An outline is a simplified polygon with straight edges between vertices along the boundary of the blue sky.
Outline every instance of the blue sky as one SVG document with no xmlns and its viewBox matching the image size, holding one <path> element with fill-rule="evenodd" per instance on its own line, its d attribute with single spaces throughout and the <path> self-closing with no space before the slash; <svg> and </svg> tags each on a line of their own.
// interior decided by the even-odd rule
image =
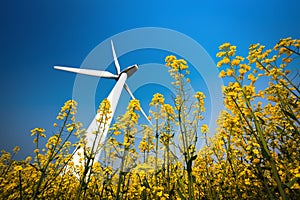
<svg viewBox="0 0 300 200">
<path fill-rule="evenodd" d="M 63 64 L 69 66 L 80 66 L 91 51 L 104 40 L 124 31 L 136 28 L 149 27 L 160 27 L 174 30 L 184 34 L 195 40 L 205 49 L 215 62 L 217 62 L 216 54 L 220 44 L 228 41 L 238 46 L 239 54 L 246 55 L 249 44 L 260 42 L 271 48 L 280 38 L 289 37 L 300 38 L 300 16 L 298 10 L 300 6 L 298 1 L 176 1 L 138 1 L 134 0 L 128 1 L 90 1 L 64 0 L 40 1 L 36 0 L 18 1 L 1 1 L 0 23 L 1 27 L 0 37 L 1 59 L 2 63 L 0 77 L 1 96 L 0 101 L 1 118 L 0 135 L 0 149 L 10 150 L 17 144 L 24 150 L 19 156 L 22 157 L 29 153 L 33 148 L 32 138 L 30 136 L 30 130 L 35 127 L 43 127 L 48 130 L 49 134 L 53 131 L 52 127 L 56 114 L 65 101 L 71 98 L 75 76 L 54 70 L 52 66 L 58 64 Z M 157 58 L 152 58 L 159 62 L 161 54 Z M 144 59 L 148 58 L 144 52 Z M 163 56 L 160 61 L 163 65 Z M 152 52 L 153 57 L 157 54 Z M 123 63 L 127 62 L 125 57 Z"/>
</svg>

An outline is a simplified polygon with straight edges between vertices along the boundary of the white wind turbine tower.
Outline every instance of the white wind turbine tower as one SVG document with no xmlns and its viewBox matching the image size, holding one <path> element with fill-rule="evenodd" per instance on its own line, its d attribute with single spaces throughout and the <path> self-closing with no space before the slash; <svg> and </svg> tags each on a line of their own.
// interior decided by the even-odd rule
<svg viewBox="0 0 300 200">
<path fill-rule="evenodd" d="M 99 135 L 96 139 L 96 134 L 92 134 L 96 131 L 98 131 L 99 124 L 96 119 L 99 119 L 101 113 L 97 113 L 93 120 L 89 126 L 86 132 L 87 147 L 92 148 L 95 141 L 94 149 L 92 149 L 93 154 L 97 150 L 98 144 L 102 147 L 105 141 L 110 125 L 112 119 L 118 103 L 120 95 L 122 91 L 123 87 L 128 92 L 132 99 L 135 99 L 131 91 L 126 83 L 126 79 L 133 75 L 138 69 L 138 65 L 136 64 L 128 67 L 122 71 L 120 71 L 120 67 L 115 51 L 114 46 L 111 40 L 111 45 L 114 61 L 115 66 L 116 68 L 117 74 L 113 74 L 107 71 L 94 70 L 88 69 L 74 68 L 58 66 L 54 66 L 55 69 L 57 69 L 75 73 L 93 76 L 104 78 L 113 79 L 117 81 L 114 87 L 110 93 L 107 98 L 110 103 L 110 112 L 111 110 L 110 117 L 102 130 L 102 133 L 99 133 Z M 83 158 L 84 154 L 84 149 L 79 147 L 78 151 L 74 155 L 72 160 L 75 166 L 80 164 L 80 158 Z M 96 161 L 99 159 L 101 152 L 101 148 L 94 157 Z M 143 114 L 150 124 L 151 124 L 146 115 L 144 111 L 141 109 L 142 114 Z M 80 153 L 80 155 L 77 154 Z"/>
</svg>

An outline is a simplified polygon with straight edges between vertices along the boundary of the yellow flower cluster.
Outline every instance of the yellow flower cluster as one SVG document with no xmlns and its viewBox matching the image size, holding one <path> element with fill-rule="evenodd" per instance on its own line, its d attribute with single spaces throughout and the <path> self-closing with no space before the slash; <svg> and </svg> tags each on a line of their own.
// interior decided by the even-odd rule
<svg viewBox="0 0 300 200">
<path fill-rule="evenodd" d="M 171 120 L 174 121 L 175 117 L 175 113 L 173 107 L 169 104 L 165 104 L 163 105 L 164 109 L 165 113 L 166 111 L 166 116 L 167 120 Z"/>
<path fill-rule="evenodd" d="M 152 106 L 156 104 L 160 104 L 163 105 L 164 104 L 164 100 L 165 100 L 162 94 L 158 93 L 156 93 L 155 95 L 154 93 L 151 103 L 148 105 Z"/>
<path fill-rule="evenodd" d="M 169 72 L 172 78 L 174 78 L 175 82 L 172 82 L 173 85 L 178 86 L 183 86 L 184 81 L 185 82 L 189 84 L 190 80 L 189 78 L 185 78 L 190 72 L 189 73 L 187 62 L 183 59 L 178 59 L 173 55 L 169 55 L 171 56 L 167 56 L 165 60 L 167 68 L 168 66 L 169 68 Z"/>
<path fill-rule="evenodd" d="M 153 96 L 150 114 L 154 120 L 152 125 L 138 125 L 140 107 L 138 99 L 130 101 L 125 114 L 120 117 L 110 130 L 116 137 L 110 137 L 105 144 L 103 156 L 99 162 L 93 159 L 95 155 L 84 152 L 83 165 L 76 166 L 71 162 L 73 154 L 72 145 L 87 150 L 83 138 L 73 144 L 70 138 L 81 134 L 80 124 L 75 121 L 76 104 L 73 100 L 66 102 L 57 117 L 58 121 L 53 126 L 58 130 L 48 137 L 46 142 L 40 141 L 46 137 L 45 130 L 37 127 L 31 131 L 35 143 L 34 156 L 21 160 L 14 159 L 15 154 L 19 151 L 20 147 L 15 147 L 12 154 L 2 150 L 0 156 L 0 199 L 197 199 L 300 199 L 300 99 L 299 79 L 293 79 L 293 70 L 288 65 L 299 57 L 300 41 L 289 38 L 280 40 L 270 51 L 260 44 L 251 45 L 246 59 L 235 55 L 236 47 L 227 42 L 219 47 L 220 51 L 217 56 L 222 58 L 219 64 L 221 77 L 230 79 L 229 83 L 223 87 L 224 105 L 226 109 L 221 112 L 216 133 L 209 137 L 208 133 L 213 132 L 208 125 L 199 123 L 203 118 L 205 94 L 200 92 L 190 96 L 187 92 L 187 86 L 183 80 L 182 72 L 187 63 L 172 56 L 166 57 L 166 63 L 171 67 L 170 74 L 179 83 L 174 85 L 175 95 L 173 104 L 167 104 L 163 95 L 158 93 Z M 99 106 L 99 116 L 109 115 L 110 103 L 105 99 Z M 201 149 L 197 149 L 200 140 Z M 259 85 L 258 92 L 255 85 Z M 137 138 L 140 133 L 142 138 Z"/>
<path fill-rule="evenodd" d="M 73 100 L 68 100 L 61 109 L 61 110 L 58 115 L 57 118 L 59 120 L 63 120 L 69 115 L 75 115 L 77 111 L 77 109 L 76 111 L 77 102 Z"/>
<path fill-rule="evenodd" d="M 265 50 L 265 46 L 258 44 L 251 45 L 249 49 L 249 54 L 247 58 L 248 63 L 243 63 L 244 59 L 238 59 L 241 61 L 235 61 L 228 54 L 231 44 L 226 44 L 227 49 L 219 54 L 222 58 L 218 65 L 228 67 L 220 72 L 220 77 L 234 78 L 232 83 L 222 89 L 225 95 L 224 103 L 229 112 L 224 115 L 220 131 L 220 141 L 215 144 L 224 143 L 224 149 L 219 152 L 210 150 L 209 155 L 219 156 L 226 155 L 235 184 L 240 186 L 235 189 L 236 195 L 242 198 L 254 198 L 256 195 L 264 198 L 282 198 L 280 199 L 300 198 L 295 192 L 300 189 L 300 185 L 296 182 L 296 175 L 289 172 L 294 171 L 299 162 L 293 155 L 298 154 L 293 151 L 297 148 L 292 141 L 299 141 L 300 137 L 291 133 L 299 132 L 299 112 L 298 105 L 300 91 L 298 86 L 287 76 L 291 71 L 286 69 L 288 63 L 292 62 L 291 56 L 299 56 L 298 40 L 294 40 L 289 38 L 281 40 L 273 49 Z M 252 194 L 246 193 L 247 189 L 243 188 L 243 184 L 255 186 L 251 189 Z M 265 89 L 256 92 L 255 83 L 259 83 Z M 269 192 L 264 194 L 260 193 L 260 188 L 267 188 Z M 263 75 L 268 84 L 259 81 Z M 228 63 L 224 63 L 224 59 L 229 59 Z M 217 148 L 221 150 L 220 147 L 215 146 L 210 148 Z M 248 74 L 247 79 L 245 78 L 244 74 Z M 249 170 L 239 171 L 243 168 Z M 214 163 L 210 164 L 215 168 Z M 283 57 L 280 61 L 279 57 Z"/>
<path fill-rule="evenodd" d="M 35 128 L 31 130 L 31 136 L 38 135 L 42 137 L 46 137 L 46 135 L 44 133 L 46 130 L 42 128 Z"/>
<path fill-rule="evenodd" d="M 97 112 L 99 113 L 99 117 L 96 119 L 98 123 L 102 124 L 100 126 L 104 125 L 105 127 L 108 121 L 111 117 L 111 112 L 110 107 L 111 109 L 110 101 L 107 99 L 105 99 L 100 103 L 99 108 Z"/>
<path fill-rule="evenodd" d="M 135 124 L 139 123 L 138 122 L 139 115 L 135 112 L 138 111 L 142 110 L 140 109 L 140 105 L 139 100 L 133 99 L 135 100 L 131 100 L 127 109 L 128 112 L 131 117 L 130 120 Z"/>
<path fill-rule="evenodd" d="M 204 100 L 206 97 L 203 92 L 198 92 L 200 91 L 196 92 L 195 96 L 193 96 L 197 99 L 198 103 L 196 104 L 198 108 L 201 112 L 205 112 Z"/>
<path fill-rule="evenodd" d="M 165 60 L 166 64 L 166 66 L 168 66 L 172 68 L 172 70 L 176 71 L 180 71 L 188 69 L 187 62 L 185 60 L 181 59 L 178 60 L 174 55 L 170 55 L 172 56 L 167 56 Z"/>
<path fill-rule="evenodd" d="M 204 123 L 201 127 L 201 132 L 204 133 L 208 133 L 209 131 L 208 126 L 205 124 Z"/>
</svg>

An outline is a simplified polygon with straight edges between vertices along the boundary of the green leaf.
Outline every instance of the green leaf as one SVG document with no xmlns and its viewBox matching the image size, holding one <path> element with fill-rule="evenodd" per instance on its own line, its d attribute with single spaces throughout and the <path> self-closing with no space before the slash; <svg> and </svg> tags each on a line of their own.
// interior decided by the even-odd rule
<svg viewBox="0 0 300 200">
<path fill-rule="evenodd" d="M 280 126 L 276 126 L 277 130 L 282 133 L 284 133 L 284 131 Z"/>
<path fill-rule="evenodd" d="M 181 199 L 186 199 L 180 190 L 180 188 L 179 188 L 176 190 Z M 178 182 L 180 181 L 177 181 L 178 185 L 182 188 L 182 185 Z"/>
<path fill-rule="evenodd" d="M 298 121 L 294 114 L 289 112 L 285 110 L 283 110 L 284 114 L 288 116 L 294 120 L 294 121 Z"/>
<path fill-rule="evenodd" d="M 265 120 L 259 116 L 258 117 L 259 119 L 264 126 L 265 124 Z"/>
<path fill-rule="evenodd" d="M 291 188 L 294 184 L 295 182 L 299 180 L 299 177 L 296 177 L 292 179 L 292 180 L 285 184 L 287 187 Z"/>
</svg>

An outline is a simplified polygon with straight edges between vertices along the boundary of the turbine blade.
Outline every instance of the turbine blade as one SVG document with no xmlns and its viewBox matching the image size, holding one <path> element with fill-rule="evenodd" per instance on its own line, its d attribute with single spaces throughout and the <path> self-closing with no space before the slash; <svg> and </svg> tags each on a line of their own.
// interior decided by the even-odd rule
<svg viewBox="0 0 300 200">
<path fill-rule="evenodd" d="M 124 87 L 125 89 L 131 97 L 132 99 L 136 99 L 129 88 L 127 84 L 125 82 Z M 148 118 L 148 116 L 147 116 L 141 106 L 140 110 L 141 108 L 141 112 L 147 120 L 152 127 L 152 124 L 150 120 Z"/>
<path fill-rule="evenodd" d="M 111 44 L 113 55 L 115 65 L 117 72 L 118 76 L 120 73 L 120 67 L 116 54 L 114 47 L 113 41 L 111 39 Z"/>
<path fill-rule="evenodd" d="M 55 69 L 71 72 L 77 73 L 80 74 L 88 75 L 92 76 L 108 78 L 115 79 L 119 78 L 118 77 L 118 76 L 111 73 L 107 71 L 96 70 L 88 69 L 75 68 L 67 67 L 58 66 L 54 66 Z"/>
</svg>

